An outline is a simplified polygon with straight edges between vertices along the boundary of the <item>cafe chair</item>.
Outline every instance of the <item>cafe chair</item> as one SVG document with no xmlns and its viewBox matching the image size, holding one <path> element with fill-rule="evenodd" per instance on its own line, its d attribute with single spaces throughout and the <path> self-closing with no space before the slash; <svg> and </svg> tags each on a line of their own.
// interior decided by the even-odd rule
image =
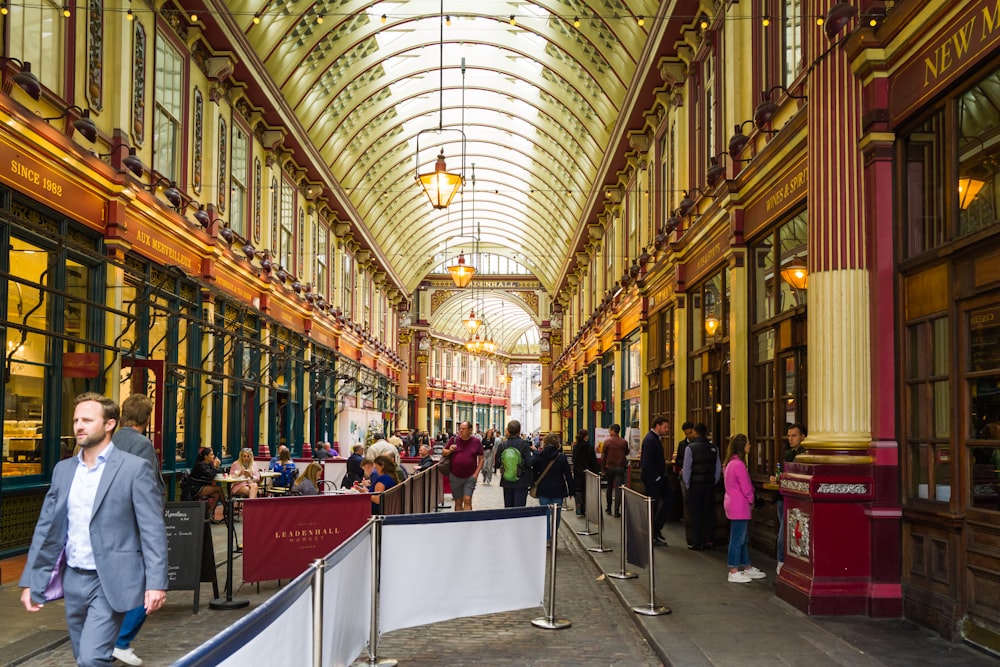
<svg viewBox="0 0 1000 667">
<path fill-rule="evenodd" d="M 321 480 L 318 482 L 319 490 L 318 488 L 320 494 L 324 494 L 336 492 L 337 486 L 333 481 L 329 480 Z"/>
</svg>

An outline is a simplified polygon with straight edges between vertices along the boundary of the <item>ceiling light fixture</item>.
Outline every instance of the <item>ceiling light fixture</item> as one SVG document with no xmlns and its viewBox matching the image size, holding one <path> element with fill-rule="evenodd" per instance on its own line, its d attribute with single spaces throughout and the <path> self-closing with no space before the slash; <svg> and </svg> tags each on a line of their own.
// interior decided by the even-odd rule
<svg viewBox="0 0 1000 667">
<path fill-rule="evenodd" d="M 795 257 L 782 267 L 780 271 L 781 279 L 797 290 L 806 290 L 808 283 L 808 270 L 806 262 L 803 257 Z"/>
<path fill-rule="evenodd" d="M 442 0 L 441 5 L 440 36 L 439 49 L 440 57 L 439 80 L 439 124 L 437 130 L 421 130 L 416 136 L 416 180 L 421 185 L 431 204 L 436 209 L 443 209 L 448 207 L 454 197 L 462 186 L 464 179 L 464 168 L 466 137 L 463 129 L 445 128 L 443 124 L 443 115 L 444 67 L 443 62 L 445 17 Z M 462 168 L 460 173 L 447 172 L 443 146 L 439 151 L 433 171 L 420 173 L 420 136 L 426 132 L 435 131 L 438 135 L 447 130 L 460 132 L 462 139 Z M 465 67 L 463 58 L 462 62 L 463 80 Z"/>
</svg>

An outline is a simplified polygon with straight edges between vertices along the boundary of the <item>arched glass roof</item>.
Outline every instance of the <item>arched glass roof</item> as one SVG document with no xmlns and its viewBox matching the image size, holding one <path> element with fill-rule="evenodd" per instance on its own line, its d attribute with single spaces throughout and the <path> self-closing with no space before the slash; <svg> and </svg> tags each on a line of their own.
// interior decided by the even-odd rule
<svg viewBox="0 0 1000 667">
<path fill-rule="evenodd" d="M 215 7 L 228 14 L 227 32 L 244 40 L 249 68 L 269 74 L 270 94 L 280 95 L 310 145 L 308 150 L 336 180 L 335 191 L 349 200 L 337 206 L 355 224 L 403 291 L 411 294 L 430 271 L 462 249 L 467 255 L 477 250 L 518 258 L 552 295 L 565 275 L 596 202 L 601 201 L 611 157 L 617 158 L 624 131 L 620 121 L 632 113 L 637 89 L 662 55 L 659 45 L 674 17 L 701 11 L 696 0 L 546 0 L 408 0 L 404 2 L 261 0 L 212 0 Z M 450 171 L 462 171 L 466 187 L 447 211 L 434 210 L 415 181 L 416 172 L 431 171 L 439 151 L 444 153 Z M 524 336 L 534 317 L 523 311 L 520 320 L 505 327 L 504 338 Z M 446 332 L 454 326 L 435 315 L 435 326 Z M 523 345 L 537 346 L 537 327 Z"/>
<path fill-rule="evenodd" d="M 352 211 L 408 293 L 441 261 L 434 257 L 444 251 L 486 251 L 518 254 L 550 294 L 557 288 L 596 193 L 603 189 L 601 164 L 621 139 L 611 135 L 625 107 L 653 28 L 680 4 L 695 12 L 699 3 L 682 0 L 555 0 L 528 2 L 499 0 L 409 0 L 405 2 L 367 2 L 360 0 L 320 0 L 311 4 L 285 0 L 230 0 L 224 6 L 287 103 L 307 137 L 350 201 Z M 435 211 L 413 179 L 417 171 L 431 171 L 439 150 L 444 153 L 450 171 L 463 171 L 467 181 L 464 196 L 446 211 Z"/>
</svg>

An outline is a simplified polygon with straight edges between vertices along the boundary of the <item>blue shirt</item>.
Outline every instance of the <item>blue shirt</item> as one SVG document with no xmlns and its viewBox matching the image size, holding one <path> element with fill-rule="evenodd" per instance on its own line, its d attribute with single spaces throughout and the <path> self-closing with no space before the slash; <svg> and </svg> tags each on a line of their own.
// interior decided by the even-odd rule
<svg viewBox="0 0 1000 667">
<path fill-rule="evenodd" d="M 89 531 L 93 507 L 107 458 L 114 449 L 113 444 L 109 444 L 97 457 L 97 463 L 93 468 L 89 468 L 83 459 L 83 451 L 78 456 L 78 462 L 67 500 L 68 522 L 68 530 L 66 548 L 66 563 L 71 567 L 88 570 L 96 570 L 96 566 Z"/>
</svg>

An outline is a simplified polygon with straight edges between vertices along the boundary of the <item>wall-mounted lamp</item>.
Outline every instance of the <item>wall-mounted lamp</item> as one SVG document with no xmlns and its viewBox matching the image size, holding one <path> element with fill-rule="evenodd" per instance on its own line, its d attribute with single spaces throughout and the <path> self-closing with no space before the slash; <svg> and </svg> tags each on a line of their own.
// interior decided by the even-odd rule
<svg viewBox="0 0 1000 667">
<path fill-rule="evenodd" d="M 120 148 L 124 147 L 128 148 L 128 154 L 120 160 L 121 165 L 138 178 L 141 178 L 145 170 L 143 163 L 137 156 L 135 148 L 123 143 L 118 143 L 112 147 L 109 153 L 99 154 L 99 157 L 104 158 L 114 157 L 116 152 Z M 118 165 L 113 164 L 112 166 L 118 167 Z"/>
<path fill-rule="evenodd" d="M 41 85 L 38 79 L 31 71 L 31 63 L 28 61 L 22 61 L 16 58 L 10 57 L 2 58 L 5 71 L 7 63 L 16 63 L 21 69 L 10 79 L 15 83 L 30 97 L 36 101 L 40 100 L 41 89 Z"/>
<path fill-rule="evenodd" d="M 797 290 L 806 290 L 808 283 L 808 269 L 805 259 L 800 257 L 793 258 L 781 268 L 780 274 L 782 279 L 792 287 Z"/>
<path fill-rule="evenodd" d="M 858 11 L 856 7 L 847 2 L 836 2 L 828 11 L 824 21 L 825 31 L 827 38 L 831 40 L 853 19 L 857 16 Z"/>
<path fill-rule="evenodd" d="M 203 204 L 198 204 L 198 207 L 193 216 L 198 223 L 202 228 L 207 229 L 212 221 L 210 213 L 205 208 Z M 233 239 L 229 238 L 228 242 L 231 243 Z"/>
<path fill-rule="evenodd" d="M 777 112 L 779 108 L 777 104 L 771 100 L 771 95 L 774 91 L 779 90 L 783 91 L 789 99 L 807 99 L 806 95 L 792 95 L 785 86 L 777 85 L 766 91 L 762 91 L 761 96 L 761 101 L 755 109 L 753 119 L 756 126 L 759 130 L 763 130 L 765 125 L 769 123 Z"/>
<path fill-rule="evenodd" d="M 714 188 L 726 177 L 726 169 L 725 165 L 719 163 L 719 159 L 724 157 L 728 154 L 724 152 L 716 156 L 710 158 L 710 164 L 706 172 L 706 182 L 709 188 Z"/>
<path fill-rule="evenodd" d="M 980 180 L 972 176 L 960 178 L 958 182 L 959 200 L 959 205 L 961 210 L 967 210 L 975 198 L 986 184 L 986 180 Z"/>
<path fill-rule="evenodd" d="M 748 124 L 753 125 L 753 119 L 744 121 L 740 124 L 735 126 L 734 134 L 730 139 L 728 145 L 730 156 L 733 160 L 737 160 L 736 156 L 740 154 L 749 141 L 749 137 L 743 133 L 743 127 Z"/>
<path fill-rule="evenodd" d="M 98 134 L 98 130 L 95 123 L 90 117 L 90 113 L 88 109 L 83 109 L 76 105 L 72 105 L 64 109 L 62 113 L 54 117 L 46 117 L 41 120 L 50 121 L 60 119 L 65 117 L 75 111 L 80 115 L 72 123 L 72 127 L 90 142 L 96 141 Z"/>
</svg>

